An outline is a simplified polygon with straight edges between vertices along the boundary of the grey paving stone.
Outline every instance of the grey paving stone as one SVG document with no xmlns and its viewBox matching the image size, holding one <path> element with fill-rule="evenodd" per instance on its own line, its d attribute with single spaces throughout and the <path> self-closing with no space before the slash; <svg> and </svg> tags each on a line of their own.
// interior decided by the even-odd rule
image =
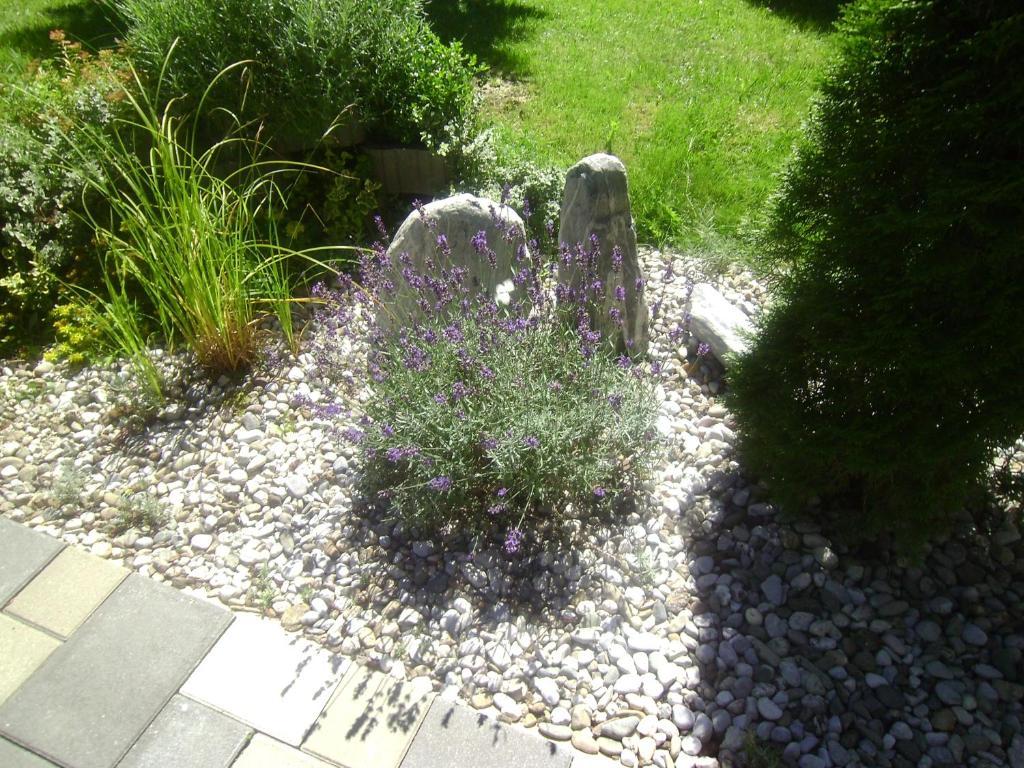
<svg viewBox="0 0 1024 768">
<path fill-rule="evenodd" d="M 464 768 L 468 766 L 486 766 L 490 768 L 569 768 L 572 760 L 572 751 L 525 730 L 508 726 L 466 707 L 435 699 L 400 768 Z"/>
<path fill-rule="evenodd" d="M 64 547 L 63 543 L 44 534 L 35 532 L 0 516 L 0 608 L 12 598 Z"/>
<path fill-rule="evenodd" d="M 328 652 L 307 640 L 285 632 L 277 622 L 243 614 L 238 617 L 182 688 L 182 693 L 240 720 L 269 735 L 293 746 L 298 746 L 319 716 L 350 665 L 349 661 Z"/>
<path fill-rule="evenodd" d="M 78 768 L 112 768 L 148 726 L 232 620 L 229 612 L 134 574 L 128 577 L 75 633 L 0 707 L 0 733 L 53 761 Z"/>
<path fill-rule="evenodd" d="M 42 758 L 1 737 L 0 738 L 0 765 L 4 768 L 55 768 L 53 764 Z"/>
<path fill-rule="evenodd" d="M 254 733 L 251 728 L 184 696 L 175 695 L 119 764 L 118 768 L 228 768 Z"/>
</svg>

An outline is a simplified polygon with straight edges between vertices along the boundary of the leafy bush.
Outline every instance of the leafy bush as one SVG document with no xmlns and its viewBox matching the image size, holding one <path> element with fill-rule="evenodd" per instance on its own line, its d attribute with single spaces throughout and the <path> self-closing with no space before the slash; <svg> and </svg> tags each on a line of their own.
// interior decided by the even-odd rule
<svg viewBox="0 0 1024 768">
<path fill-rule="evenodd" d="M 170 94 L 199 97 L 218 73 L 238 61 L 251 61 L 251 66 L 219 81 L 208 105 L 238 111 L 245 102 L 248 113 L 264 121 L 280 145 L 311 146 L 350 107 L 361 122 L 376 136 L 405 143 L 418 142 L 422 134 L 437 135 L 446 124 L 468 121 L 472 115 L 473 78 L 477 67 L 458 45 L 444 46 L 427 26 L 419 0 L 109 0 L 128 25 L 127 42 L 148 73 L 155 79 L 163 69 L 167 52 L 177 42 L 177 52 L 166 71 Z"/>
<path fill-rule="evenodd" d="M 491 127 L 477 131 L 475 126 L 469 126 L 469 130 L 458 132 L 453 128 L 447 132 L 444 140 L 433 147 L 437 152 L 451 161 L 456 180 L 455 187 L 490 199 L 499 200 L 521 213 L 527 229 L 528 237 L 542 244 L 544 248 L 558 247 L 553 227 L 559 219 L 566 170 L 551 166 L 541 166 L 512 147 Z"/>
<path fill-rule="evenodd" d="M 917 541 L 943 527 L 983 480 L 994 450 L 1024 433 L 1024 337 L 1019 328 L 1024 299 L 1024 261 L 1020 253 L 1024 218 L 1024 111 L 1024 83 L 1009 64 L 1024 55 L 1024 10 L 1013 0 L 948 3 L 935 0 L 862 0 L 849 7 L 842 24 L 841 57 L 828 78 L 804 143 L 785 177 L 763 244 L 778 279 L 778 304 L 765 320 L 757 344 L 732 375 L 732 403 L 742 427 L 744 455 L 780 499 L 798 511 L 815 494 L 852 530 L 870 534 L 889 530 L 904 542 Z"/>
<path fill-rule="evenodd" d="M 437 254 L 421 274 L 403 254 L 398 285 L 392 282 L 395 272 L 381 249 L 366 257 L 358 286 L 325 295 L 327 303 L 318 320 L 321 333 L 313 351 L 326 373 L 361 386 L 362 377 L 352 373 L 352 338 L 359 318 L 380 310 L 382 314 L 369 331 L 368 371 L 370 398 L 357 409 L 364 428 L 348 428 L 347 437 L 361 445 L 370 495 L 384 502 L 414 530 L 426 533 L 457 530 L 504 535 L 506 552 L 515 553 L 529 534 L 564 534 L 567 521 L 582 518 L 617 501 L 644 467 L 651 447 L 654 404 L 650 373 L 624 358 L 613 359 L 585 313 L 564 288 L 555 288 L 538 260 L 521 255 L 507 304 L 498 304 L 471 287 L 466 268 L 452 265 L 445 253 L 448 244 L 441 235 Z M 418 322 L 394 323 L 388 308 L 398 301 L 409 307 L 414 300 L 426 311 Z M 579 249 L 563 255 L 593 266 L 598 251 Z M 482 232 L 473 240 L 481 259 L 486 258 L 487 244 Z M 592 273 L 588 286 L 603 297 L 603 289 Z M 329 414 L 337 408 L 337 401 L 320 409 Z"/>
<path fill-rule="evenodd" d="M 112 214 L 112 222 L 91 218 L 99 237 L 109 250 L 104 273 L 108 297 L 100 300 L 103 310 L 95 317 L 114 346 L 129 357 L 154 389 L 159 378 L 148 359 L 135 297 L 144 298 L 166 343 L 180 342 L 193 352 L 201 366 L 215 374 L 248 368 L 258 352 L 259 322 L 270 313 L 276 317 L 287 340 L 293 341 L 290 308 L 291 293 L 283 262 L 296 254 L 280 244 L 273 217 L 262 213 L 280 203 L 281 192 L 273 174 L 296 169 L 293 165 L 259 163 L 258 146 L 240 137 L 228 137 L 199 154 L 194 149 L 194 133 L 183 130 L 187 125 L 168 104 L 160 114 L 139 85 L 123 92 L 134 113 L 132 120 L 117 120 L 112 139 L 97 131 L 87 131 L 75 150 L 79 157 L 95 157 L 99 170 L 86 181 L 104 199 Z M 213 173 L 223 153 L 250 157 L 226 178 Z"/>
<path fill-rule="evenodd" d="M 44 62 L 23 86 L 4 85 L 0 103 L 0 352 L 11 355 L 31 339 L 47 332 L 47 314 L 55 304 L 61 280 L 88 280 L 94 268 L 90 229 L 79 216 L 92 160 L 83 156 L 81 166 L 68 162 L 73 144 L 80 140 L 82 125 L 90 125 L 95 130 L 105 131 L 125 108 L 120 98 L 127 69 L 121 56 L 108 50 L 95 57 L 86 54 L 75 44 L 65 42 L 59 32 L 53 35 L 62 53 L 56 60 Z"/>
</svg>

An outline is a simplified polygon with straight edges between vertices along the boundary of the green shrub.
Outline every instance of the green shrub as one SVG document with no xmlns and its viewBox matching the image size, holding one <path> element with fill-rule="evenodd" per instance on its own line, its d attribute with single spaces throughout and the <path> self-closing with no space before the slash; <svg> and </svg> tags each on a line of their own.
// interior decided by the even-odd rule
<svg viewBox="0 0 1024 768">
<path fill-rule="evenodd" d="M 527 537 L 564 536 L 568 525 L 619 502 L 645 468 L 652 452 L 655 403 L 651 375 L 625 358 L 611 359 L 599 334 L 590 329 L 588 315 L 562 290 L 566 301 L 557 307 L 540 287 L 545 276 L 538 262 L 522 258 L 514 282 L 530 300 L 501 306 L 477 292 L 463 267 L 419 272 L 405 256 L 398 265 L 405 301 L 418 301 L 426 314 L 415 324 L 394 323 L 386 314 L 370 332 L 367 374 L 372 394 L 359 409 L 363 429 L 347 428 L 347 437 L 361 446 L 370 497 L 382 501 L 414 531 L 426 534 L 457 531 L 503 535 L 507 553 L 515 554 Z M 351 342 L 358 331 L 350 295 L 326 295 L 327 306 L 319 315 L 313 355 L 336 381 L 363 380 L 352 372 Z M 367 258 L 354 297 L 372 311 L 399 302 L 383 250 Z M 473 240 L 482 260 L 489 250 L 481 234 Z M 448 264 L 442 236 L 435 264 Z M 581 264 L 596 264 L 596 249 L 581 256 Z M 334 401 L 321 408 L 326 413 L 337 413 Z"/>
<path fill-rule="evenodd" d="M 167 52 L 177 40 L 177 52 L 166 72 L 169 95 L 189 94 L 196 99 L 219 72 L 239 61 L 251 61 L 251 65 L 219 81 L 207 106 L 240 110 L 265 122 L 277 146 L 311 147 L 340 116 L 350 109 L 375 137 L 407 143 L 419 141 L 422 134 L 438 135 L 445 125 L 471 119 L 474 64 L 457 45 L 443 46 L 426 23 L 419 0 L 109 0 L 128 25 L 127 42 L 146 71 L 155 79 L 164 65 Z"/>
<path fill-rule="evenodd" d="M 540 244 L 546 249 L 556 249 L 558 244 L 554 235 L 549 229 L 558 223 L 566 170 L 551 166 L 539 165 L 512 146 L 491 127 L 479 130 L 472 125 L 469 130 L 458 134 L 449 130 L 444 141 L 434 147 L 438 153 L 450 159 L 456 179 L 455 187 L 461 191 L 467 191 L 498 201 L 503 201 L 523 216 L 529 239 Z"/>
<path fill-rule="evenodd" d="M 91 161 L 83 156 L 81 166 L 68 162 L 73 144 L 80 139 L 82 125 L 105 131 L 125 108 L 120 98 L 126 70 L 122 56 L 110 51 L 91 57 L 56 34 L 55 38 L 63 55 L 42 64 L 22 86 L 0 85 L 0 289 L 0 354 L 13 354 L 32 340 L 47 338 L 49 323 L 48 313 L 56 302 L 61 280 L 90 280 L 94 269 L 91 230 L 80 217 Z"/>
<path fill-rule="evenodd" d="M 997 446 L 1009 444 L 1024 432 L 1024 335 L 1019 328 L 1024 286 L 1021 234 L 1024 230 L 1024 83 L 1010 63 L 1024 57 L 1024 10 L 1016 0 L 950 3 L 939 0 L 861 0 L 848 8 L 841 26 L 841 55 L 826 81 L 805 141 L 786 174 L 763 241 L 768 263 L 777 273 L 778 303 L 764 321 L 755 347 L 732 374 L 732 403 L 742 428 L 742 450 L 751 468 L 767 480 L 777 498 L 799 511 L 813 495 L 849 530 L 872 535 L 886 530 L 909 544 L 943 528 L 979 487 Z"/>
</svg>

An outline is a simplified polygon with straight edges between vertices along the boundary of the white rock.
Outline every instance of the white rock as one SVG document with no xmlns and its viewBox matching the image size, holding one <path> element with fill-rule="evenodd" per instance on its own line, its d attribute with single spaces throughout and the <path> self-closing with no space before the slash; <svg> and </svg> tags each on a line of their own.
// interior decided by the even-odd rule
<svg viewBox="0 0 1024 768">
<path fill-rule="evenodd" d="M 695 284 L 686 309 L 691 316 L 690 327 L 693 334 L 699 341 L 707 343 L 718 360 L 727 365 L 731 358 L 746 352 L 748 338 L 753 332 L 753 327 L 750 321 L 742 311 L 731 303 L 714 287 L 706 283 Z"/>
<path fill-rule="evenodd" d="M 550 678 L 536 678 L 534 681 L 534 687 L 540 695 L 543 701 L 550 707 L 558 705 L 560 698 L 560 692 L 556 681 Z"/>
</svg>

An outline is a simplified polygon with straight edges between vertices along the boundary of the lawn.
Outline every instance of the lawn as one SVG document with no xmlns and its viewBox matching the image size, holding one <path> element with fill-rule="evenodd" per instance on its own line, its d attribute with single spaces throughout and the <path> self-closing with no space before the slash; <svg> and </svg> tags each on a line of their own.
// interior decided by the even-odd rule
<svg viewBox="0 0 1024 768">
<path fill-rule="evenodd" d="M 433 0 L 429 8 L 435 27 L 444 39 L 458 39 L 492 69 L 485 109 L 506 139 L 542 162 L 568 166 L 585 155 L 609 149 L 623 159 L 630 171 L 635 216 L 644 240 L 727 249 L 763 206 L 804 120 L 828 54 L 830 25 L 837 12 L 834 0 L 782 0 L 771 7 L 746 0 L 674 0 L 666 3 L 629 0 Z"/>
<path fill-rule="evenodd" d="M 0 82 L 10 82 L 22 75 L 33 60 L 52 55 L 55 49 L 49 38 L 49 32 L 54 29 L 64 29 L 69 40 L 80 42 L 89 50 L 108 45 L 113 41 L 113 34 L 103 6 L 95 0 L 0 0 Z"/>
</svg>

